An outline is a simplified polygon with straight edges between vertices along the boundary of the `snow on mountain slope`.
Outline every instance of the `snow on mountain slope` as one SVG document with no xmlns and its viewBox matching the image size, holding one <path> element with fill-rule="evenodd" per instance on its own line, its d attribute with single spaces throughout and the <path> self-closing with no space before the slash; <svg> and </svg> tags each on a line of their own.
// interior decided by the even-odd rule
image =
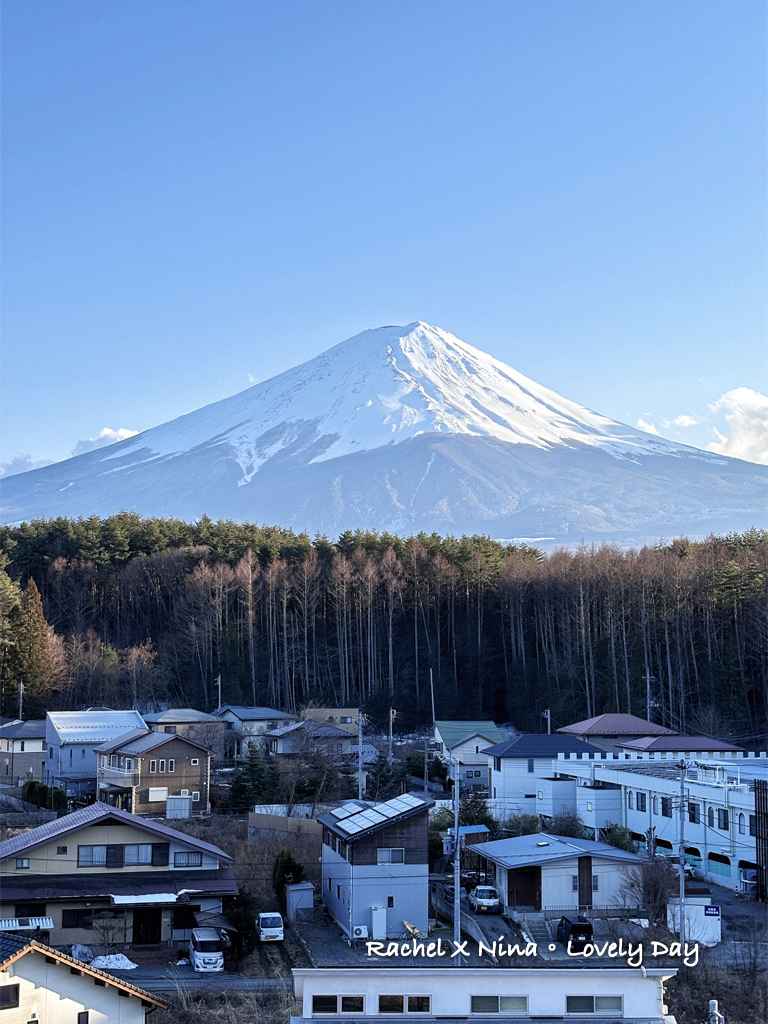
<svg viewBox="0 0 768 1024">
<path fill-rule="evenodd" d="M 630 457 L 638 452 L 671 454 L 682 446 L 636 431 L 564 398 L 441 329 L 419 322 L 403 327 L 386 327 L 365 331 L 301 365 L 238 394 L 136 436 L 130 444 L 112 452 L 111 457 L 121 459 L 128 449 L 148 448 L 158 456 L 171 455 L 207 442 L 231 445 L 243 473 L 241 485 L 250 481 L 261 466 L 279 450 L 291 447 L 294 457 L 305 452 L 307 462 L 319 462 L 405 440 L 429 432 L 472 435 L 543 448 L 576 442 L 602 448 L 619 457 Z M 699 453 L 702 458 L 715 459 L 711 454 Z"/>
<path fill-rule="evenodd" d="M 333 535 L 356 528 L 395 532 L 486 533 L 499 538 L 548 537 L 555 543 L 608 540 L 636 544 L 681 534 L 695 536 L 765 525 L 766 468 L 667 441 L 625 426 L 565 398 L 440 329 L 420 323 L 366 331 L 295 368 L 240 393 L 108 447 L 3 480 L 0 519 L 8 523 L 38 517 L 108 515 L 129 507 L 145 515 L 247 519 Z"/>
</svg>

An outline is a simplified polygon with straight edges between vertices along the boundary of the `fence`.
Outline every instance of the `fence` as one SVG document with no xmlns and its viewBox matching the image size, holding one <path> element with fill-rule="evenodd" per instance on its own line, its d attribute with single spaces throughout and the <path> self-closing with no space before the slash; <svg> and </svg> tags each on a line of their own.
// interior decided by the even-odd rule
<svg viewBox="0 0 768 1024">
<path fill-rule="evenodd" d="M 582 906 L 576 907 L 572 906 L 544 906 L 543 911 L 544 917 L 549 920 L 566 916 L 573 917 L 577 912 L 579 916 L 603 919 L 620 919 L 625 920 L 637 918 L 647 918 L 649 913 L 643 908 L 634 908 L 611 906 L 600 907 L 596 906 Z"/>
</svg>

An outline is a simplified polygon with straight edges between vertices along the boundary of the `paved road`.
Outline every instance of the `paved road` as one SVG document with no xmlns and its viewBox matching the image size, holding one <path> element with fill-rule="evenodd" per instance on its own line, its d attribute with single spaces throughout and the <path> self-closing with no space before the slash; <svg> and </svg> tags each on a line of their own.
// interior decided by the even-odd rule
<svg viewBox="0 0 768 1024">
<path fill-rule="evenodd" d="M 245 977 L 241 974 L 225 972 L 211 973 L 197 973 L 188 964 L 178 967 L 165 965 L 138 967 L 132 970 L 109 970 L 111 974 L 152 993 L 171 993 L 180 988 L 190 992 L 220 992 L 236 989 L 242 990 L 269 991 L 291 986 L 291 979 Z"/>
</svg>

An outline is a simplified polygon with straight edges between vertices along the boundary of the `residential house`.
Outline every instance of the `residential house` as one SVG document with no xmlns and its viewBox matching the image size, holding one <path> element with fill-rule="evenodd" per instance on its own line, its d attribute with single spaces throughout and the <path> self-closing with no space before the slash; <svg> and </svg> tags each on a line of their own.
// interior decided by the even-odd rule
<svg viewBox="0 0 768 1024">
<path fill-rule="evenodd" d="M 666 754 L 673 753 L 677 755 L 684 754 L 691 756 L 702 756 L 706 754 L 743 753 L 745 749 L 719 739 L 714 739 L 703 736 L 685 736 L 673 734 L 662 736 L 647 736 L 636 739 L 616 742 L 616 750 L 623 751 Z"/>
<path fill-rule="evenodd" d="M 60 951 L 33 939 L 0 932 L 0 1010 L 15 1010 L 7 1019 L 9 1024 L 14 1021 L 41 1024 L 145 1024 L 150 1013 L 157 1008 L 166 1008 L 166 1004 L 152 994 L 123 979 L 87 965 Z"/>
<path fill-rule="evenodd" d="M 491 721 L 436 721 L 434 728 L 434 740 L 438 747 L 438 756 L 444 759 L 457 759 L 461 790 L 486 794 L 489 790 L 489 775 L 487 758 L 481 753 L 486 747 L 504 742 L 508 739 L 508 735 Z"/>
<path fill-rule="evenodd" d="M 136 814 L 181 817 L 209 813 L 211 751 L 178 733 L 155 732 L 145 729 L 127 733 L 96 748 L 99 757 L 97 778 L 99 800 Z"/>
<path fill-rule="evenodd" d="M 359 707 L 316 707 L 312 706 L 304 709 L 301 714 L 303 719 L 326 723 L 335 726 L 353 734 L 354 736 L 358 736 L 358 722 L 360 715 Z"/>
<path fill-rule="evenodd" d="M 229 855 L 216 846 L 99 801 L 0 843 L 0 918 L 50 917 L 48 941 L 57 946 L 77 942 L 89 945 L 98 944 L 104 920 L 118 922 L 117 947 L 158 948 L 187 942 L 194 926 L 205 924 L 222 913 L 222 898 L 238 893 Z"/>
<path fill-rule="evenodd" d="M 406 921 L 426 935 L 428 931 L 428 855 L 427 818 L 433 803 L 410 793 L 378 804 L 350 801 L 318 818 L 323 827 L 322 866 L 322 895 L 328 911 L 343 931 L 350 937 L 396 937 L 403 933 Z"/>
<path fill-rule="evenodd" d="M 86 711 L 64 712 L 48 712 L 46 719 L 46 740 L 48 748 L 45 782 L 50 786 L 60 787 L 73 800 L 84 801 L 95 798 L 97 783 L 97 762 L 96 747 L 129 731 L 146 728 L 144 721 L 136 710 L 114 710 L 103 708 L 91 708 Z"/>
<path fill-rule="evenodd" d="M 379 755 L 379 750 L 372 744 L 363 742 L 362 747 L 362 790 L 365 794 L 369 771 L 377 762 Z M 359 776 L 360 768 L 360 746 L 356 743 L 352 743 L 349 749 L 350 761 L 350 768 Z"/>
<path fill-rule="evenodd" d="M 490 794 L 489 807 L 496 817 L 502 819 L 521 813 L 544 814 L 547 818 L 570 808 L 572 800 L 570 788 L 567 796 L 561 795 L 560 786 L 554 779 L 559 755 L 563 753 L 579 754 L 600 753 L 599 749 L 569 735 L 525 734 L 484 749 L 490 772 Z M 550 786 L 538 786 L 538 780 L 553 780 Z"/>
<path fill-rule="evenodd" d="M 21 786 L 27 781 L 45 782 L 45 765 L 47 757 L 46 728 L 46 720 L 16 720 L 0 727 L 0 780 L 4 785 Z"/>
<path fill-rule="evenodd" d="M 265 750 L 264 734 L 268 731 L 296 721 L 297 717 L 269 707 L 251 707 L 224 705 L 215 712 L 216 717 L 224 721 L 228 732 L 226 743 L 225 757 L 246 758 L 249 752 L 250 744 L 255 741 L 260 750 Z"/>
<path fill-rule="evenodd" d="M 348 731 L 326 723 L 306 720 L 286 725 L 268 731 L 264 734 L 268 751 L 272 756 L 283 757 L 295 757 L 302 753 L 319 750 L 338 760 L 350 755 L 353 737 Z"/>
<path fill-rule="evenodd" d="M 216 757 L 224 757 L 225 741 L 228 731 L 226 721 L 214 715 L 189 708 L 172 708 L 161 712 L 150 713 L 143 716 L 146 724 L 151 731 L 181 735 L 212 751 Z"/>
<path fill-rule="evenodd" d="M 674 731 L 629 713 L 606 713 L 559 728 L 558 733 L 574 736 L 599 748 L 609 751 L 615 750 L 619 741 L 638 739 L 642 737 L 672 735 Z"/>
<path fill-rule="evenodd" d="M 486 874 L 494 877 L 496 886 L 507 910 L 539 911 L 551 909 L 564 913 L 600 906 L 617 906 L 623 904 L 622 889 L 624 877 L 619 867 L 639 864 L 638 856 L 601 842 L 564 837 L 540 832 L 476 845 L 470 849 L 487 865 Z"/>
<path fill-rule="evenodd" d="M 353 1017 L 370 1021 L 413 1022 L 414 1016 L 431 1024 L 438 1021 L 512 1019 L 522 1024 L 537 1020 L 569 1020 L 582 1024 L 596 1018 L 628 1024 L 676 1024 L 674 1017 L 666 1013 L 663 983 L 676 975 L 676 968 L 655 967 L 651 961 L 640 967 L 601 964 L 599 968 L 580 964 L 554 969 L 537 967 L 495 969 L 464 967 L 460 970 L 447 970 L 438 963 L 425 968 L 389 961 L 385 967 L 293 969 L 293 994 L 301 1003 L 301 1016 L 291 1017 L 291 1024 L 305 1024 L 320 1019 L 336 1021 Z M 443 964 L 454 966 L 450 947 L 443 950 Z"/>
</svg>

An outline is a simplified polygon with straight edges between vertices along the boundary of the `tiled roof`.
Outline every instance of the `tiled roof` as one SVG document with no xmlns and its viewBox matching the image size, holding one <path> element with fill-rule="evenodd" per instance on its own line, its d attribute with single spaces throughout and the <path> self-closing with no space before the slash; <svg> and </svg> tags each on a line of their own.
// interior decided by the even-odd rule
<svg viewBox="0 0 768 1024">
<path fill-rule="evenodd" d="M 284 712 L 267 707 L 252 707 L 225 705 L 220 708 L 217 712 L 217 716 L 221 716 L 224 712 L 229 711 L 242 721 L 257 721 L 275 719 L 289 719 L 295 717 Z"/>
<path fill-rule="evenodd" d="M 503 866 L 514 869 L 516 868 L 576 858 L 585 855 L 619 862 L 632 863 L 639 861 L 637 855 L 601 842 L 551 835 L 542 832 L 472 845 L 467 848 L 475 851 Z"/>
<path fill-rule="evenodd" d="M 174 740 L 189 744 L 201 750 L 208 749 L 185 736 L 174 733 L 157 732 L 148 730 L 132 730 L 132 731 L 105 743 L 95 749 L 100 753 L 111 753 L 119 750 L 127 754 L 139 755 Z"/>
<path fill-rule="evenodd" d="M 14 739 L 39 738 L 44 739 L 46 734 L 46 724 L 45 720 L 30 720 L 26 721 L 13 722 L 0 727 L 0 739 Z"/>
<path fill-rule="evenodd" d="M 20 936 L 4 932 L 0 932 L 0 971 L 18 951 L 31 943 L 31 937 Z"/>
<path fill-rule="evenodd" d="M 719 739 L 712 739 L 702 736 L 683 736 L 673 735 L 655 737 L 648 736 L 633 740 L 617 742 L 617 746 L 623 749 L 643 751 L 671 751 L 675 752 L 702 751 L 718 751 L 731 752 L 740 751 L 744 749 Z"/>
<path fill-rule="evenodd" d="M 435 726 L 439 733 L 445 746 L 451 749 L 466 740 L 478 735 L 484 738 L 490 743 L 501 743 L 508 739 L 507 734 L 496 726 L 492 721 L 435 721 Z"/>
<path fill-rule="evenodd" d="M 635 736 L 658 735 L 667 735 L 672 734 L 672 730 L 627 713 L 606 713 L 558 729 L 558 733 L 566 733 L 576 735 L 613 736 L 628 735 Z"/>
<path fill-rule="evenodd" d="M 130 825 L 162 838 L 182 842 L 229 862 L 233 859 L 218 847 L 155 822 L 101 802 L 97 802 L 15 836 L 0 843 L 0 862 L 94 824 L 111 819 L 118 823 Z"/>
<path fill-rule="evenodd" d="M 564 735 L 532 734 L 524 734 L 514 739 L 494 746 L 485 748 L 482 752 L 489 755 L 505 758 L 528 758 L 555 757 L 560 753 L 604 753 L 604 751 L 573 736 Z"/>
<path fill-rule="evenodd" d="M 140 896 L 147 893 L 169 892 L 181 897 L 177 902 L 188 902 L 185 892 L 200 895 L 236 895 L 237 886 L 232 867 L 227 865 L 217 870 L 193 869 L 176 869 L 163 872 L 136 872 L 106 871 L 68 876 L 60 874 L 30 875 L 25 871 L 3 879 L 3 899 L 8 902 L 47 901 L 67 900 L 106 899 L 112 896 Z"/>
<path fill-rule="evenodd" d="M 168 1006 L 151 993 L 99 969 L 91 967 L 58 950 L 32 939 L 21 939 L 22 945 L 11 951 L 9 940 L 18 938 L 16 936 L 0 935 L 0 951 L 2 955 L 0 962 L 0 968 L 4 968 L 22 956 L 35 953 L 57 960 L 61 964 L 104 981 L 109 985 L 127 992 L 145 1002 L 164 1009 Z M 6 956 L 6 944 L 9 951 Z M 55 990 L 51 984 L 50 991 Z M 49 981 L 53 980 L 48 976 Z"/>
</svg>

